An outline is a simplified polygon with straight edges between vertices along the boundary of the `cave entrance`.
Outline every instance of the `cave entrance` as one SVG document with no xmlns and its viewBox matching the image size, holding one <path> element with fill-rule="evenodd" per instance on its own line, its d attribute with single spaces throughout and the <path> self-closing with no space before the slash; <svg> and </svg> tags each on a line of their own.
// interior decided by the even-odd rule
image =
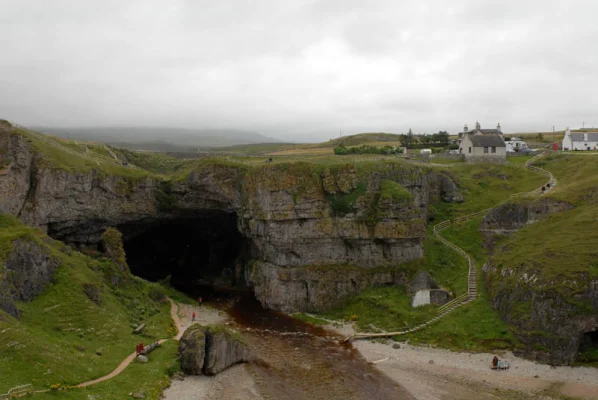
<svg viewBox="0 0 598 400">
<path fill-rule="evenodd" d="M 594 330 L 596 331 L 587 332 L 583 335 L 580 342 L 578 354 L 577 359 L 578 362 L 590 364 L 594 366 L 598 366 L 598 330 Z"/>
<path fill-rule="evenodd" d="M 133 274 L 151 281 L 158 281 L 170 276 L 172 284 L 176 286 L 192 284 L 216 286 L 233 286 L 243 284 L 242 269 L 247 248 L 245 238 L 237 231 L 237 214 L 211 211 L 196 215 L 166 220 L 130 223 L 118 227 L 123 234 L 123 242 L 128 264 Z"/>
</svg>

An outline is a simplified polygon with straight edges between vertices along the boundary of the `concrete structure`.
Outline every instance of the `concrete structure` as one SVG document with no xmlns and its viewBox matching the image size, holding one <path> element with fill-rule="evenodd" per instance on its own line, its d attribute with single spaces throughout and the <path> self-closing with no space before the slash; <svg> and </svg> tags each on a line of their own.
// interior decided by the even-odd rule
<svg viewBox="0 0 598 400">
<path fill-rule="evenodd" d="M 466 124 L 459 147 L 459 153 L 463 155 L 465 162 L 472 162 L 506 163 L 506 147 L 503 135 L 499 123 L 496 129 L 481 129 L 480 123 L 476 123 L 476 128 L 472 130 L 468 130 Z"/>
<path fill-rule="evenodd" d="M 417 307 L 430 304 L 442 305 L 449 301 L 450 295 L 448 291 L 439 288 L 435 282 L 432 279 L 428 273 L 421 271 L 415 276 L 410 284 L 410 289 L 413 294 L 411 303 L 412 307 Z"/>
<path fill-rule="evenodd" d="M 572 132 L 568 127 L 562 142 L 562 150 L 585 151 L 594 150 L 598 150 L 598 132 Z"/>
</svg>

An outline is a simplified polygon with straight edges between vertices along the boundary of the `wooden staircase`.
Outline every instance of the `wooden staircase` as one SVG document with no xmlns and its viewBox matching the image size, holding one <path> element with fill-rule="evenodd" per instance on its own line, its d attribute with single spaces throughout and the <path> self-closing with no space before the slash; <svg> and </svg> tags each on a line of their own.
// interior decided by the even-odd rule
<svg viewBox="0 0 598 400">
<path fill-rule="evenodd" d="M 455 223 L 462 223 L 479 216 L 484 215 L 493 209 L 489 208 L 452 220 L 446 220 L 434 226 L 433 231 L 434 237 L 467 260 L 469 268 L 468 271 L 468 288 L 467 292 L 439 307 L 437 315 L 431 319 L 415 327 L 394 332 L 366 333 L 359 333 L 348 337 L 343 341 L 348 342 L 357 339 L 398 336 L 418 331 L 435 322 L 441 319 L 456 309 L 474 300 L 477 296 L 477 282 L 476 267 L 470 256 L 462 249 L 442 236 L 441 232 Z M 527 161 L 524 165 L 524 167 L 547 176 L 549 179 L 547 183 L 542 186 L 546 187 L 550 183 L 550 189 L 557 185 L 557 181 L 550 172 L 540 168 L 530 165 L 535 161 L 544 156 L 544 152 Z M 539 188 L 529 192 L 519 193 L 512 195 L 506 200 L 498 205 L 505 203 L 516 198 L 534 196 L 545 193 Z"/>
</svg>

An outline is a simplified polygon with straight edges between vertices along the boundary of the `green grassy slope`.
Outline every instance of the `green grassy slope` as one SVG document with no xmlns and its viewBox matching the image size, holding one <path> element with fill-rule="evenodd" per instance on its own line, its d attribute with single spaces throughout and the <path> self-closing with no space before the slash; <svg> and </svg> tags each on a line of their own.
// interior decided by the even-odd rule
<svg viewBox="0 0 598 400">
<path fill-rule="evenodd" d="M 91 170 L 95 170 L 102 174 L 140 178 L 147 176 L 148 172 L 143 170 L 123 166 L 119 163 L 107 157 L 97 157 L 85 154 L 85 151 L 75 146 L 67 145 L 60 139 L 47 136 L 28 130 L 21 128 L 14 128 L 13 134 L 23 135 L 32 147 L 33 152 L 39 156 L 41 164 L 46 167 L 54 169 L 60 169 L 72 172 L 87 172 Z"/>
<path fill-rule="evenodd" d="M 68 386 L 99 377 L 111 372 L 127 355 L 133 352 L 137 343 L 142 342 L 148 344 L 158 339 L 172 337 L 174 328 L 169 311 L 169 305 L 164 298 L 164 291 L 156 284 L 151 284 L 119 270 L 117 266 L 107 259 L 93 259 L 70 249 L 60 242 L 52 240 L 36 229 L 25 226 L 12 217 L 0 216 L 0 265 L 11 250 L 11 242 L 17 239 L 36 242 L 52 256 L 60 260 L 60 266 L 43 293 L 30 303 L 19 303 L 18 307 L 23 310 L 20 321 L 0 311 L 0 393 L 20 384 L 32 383 L 36 390 L 46 389 L 55 384 Z M 144 381 L 143 386 L 162 387 L 167 379 L 166 368 L 172 368 L 175 355 L 171 345 L 153 352 L 150 363 L 136 366 L 138 374 L 134 382 L 157 378 L 149 383 Z M 124 398 L 128 390 L 137 384 L 119 386 L 114 383 L 106 383 L 105 392 L 119 394 L 102 398 Z M 83 289 L 85 284 L 98 288 L 101 292 L 101 303 L 97 305 L 88 298 Z M 132 331 L 142 320 L 148 326 L 142 335 L 133 335 Z M 107 277 L 119 274 L 119 287 L 112 285 Z M 157 395 L 146 397 L 157 399 Z M 79 394 L 71 398 L 81 398 Z"/>
<path fill-rule="evenodd" d="M 545 182 L 546 178 L 516 165 L 501 166 L 465 164 L 443 170 L 448 172 L 458 184 L 465 200 L 462 204 L 436 202 L 430 206 L 430 224 L 424 246 L 425 257 L 421 260 L 396 266 L 408 271 L 427 270 L 438 284 L 459 296 L 466 291 L 468 266 L 465 260 L 433 237 L 431 227 L 436 223 L 488 208 L 508 199 L 510 194 L 533 190 Z M 458 309 L 447 317 L 418 332 L 400 337 L 416 343 L 427 343 L 442 347 L 472 350 L 487 350 L 499 348 L 511 348 L 519 346 L 508 327 L 491 307 L 479 273 L 479 299 Z M 406 326 L 412 327 L 425 320 L 435 313 L 435 306 L 430 306 L 414 309 L 410 305 L 410 297 L 400 288 L 386 288 L 369 289 L 352 298 L 345 306 L 325 314 L 329 318 L 356 319 L 358 328 L 372 331 L 372 326 L 385 330 L 400 330 Z M 473 258 L 477 265 L 482 265 L 486 258 L 478 230 L 480 218 L 444 230 L 443 235 L 451 241 L 466 250 Z"/>
</svg>

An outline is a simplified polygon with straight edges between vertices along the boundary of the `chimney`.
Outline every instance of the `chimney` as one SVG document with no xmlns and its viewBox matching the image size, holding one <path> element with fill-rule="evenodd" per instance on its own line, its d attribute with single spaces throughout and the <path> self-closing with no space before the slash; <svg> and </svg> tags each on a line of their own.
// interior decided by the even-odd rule
<svg viewBox="0 0 598 400">
<path fill-rule="evenodd" d="M 584 132 L 584 142 L 587 142 L 588 140 L 588 133 L 586 132 Z"/>
<path fill-rule="evenodd" d="M 497 129 L 500 133 L 501 131 L 501 126 L 499 122 L 497 125 Z"/>
<path fill-rule="evenodd" d="M 480 123 L 476 121 L 476 130 L 480 130 L 481 128 L 481 127 Z"/>
<path fill-rule="evenodd" d="M 468 127 L 466 123 L 464 126 L 463 134 L 464 132 L 465 134 L 468 130 Z"/>
</svg>

